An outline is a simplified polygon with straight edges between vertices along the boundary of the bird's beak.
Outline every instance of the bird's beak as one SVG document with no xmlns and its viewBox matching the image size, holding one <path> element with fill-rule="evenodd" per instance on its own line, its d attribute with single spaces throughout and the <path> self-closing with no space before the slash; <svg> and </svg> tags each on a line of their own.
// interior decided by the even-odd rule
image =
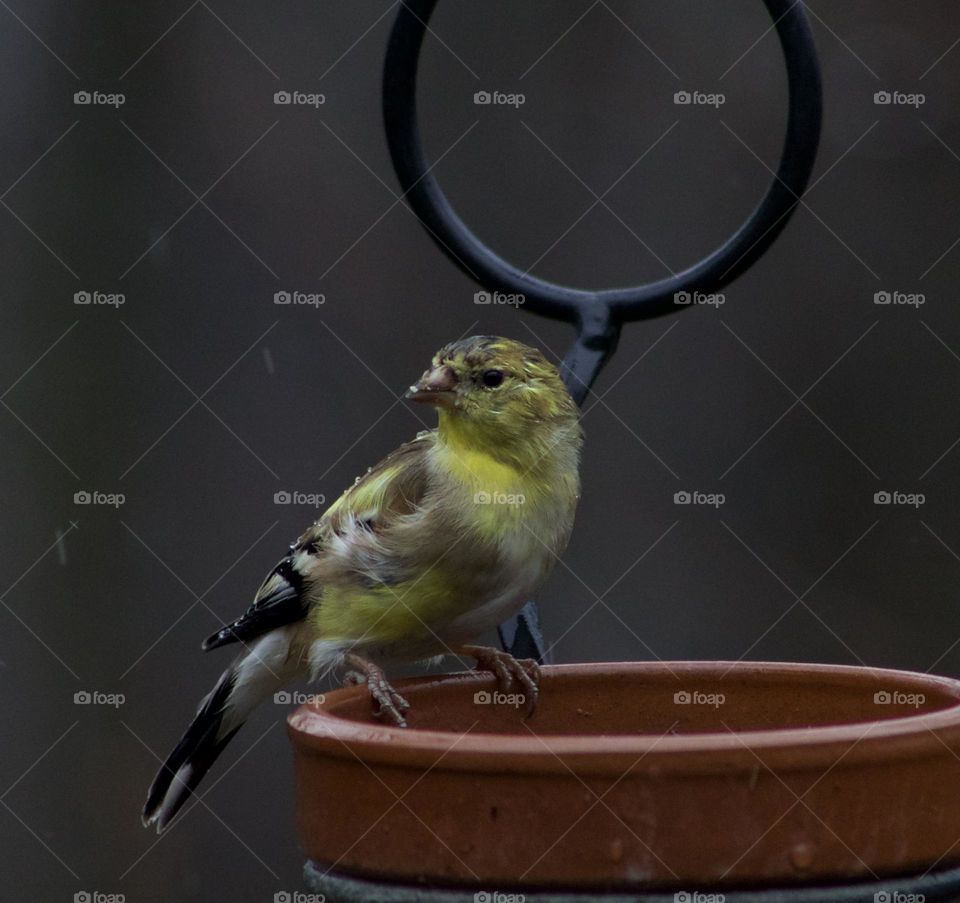
<svg viewBox="0 0 960 903">
<path fill-rule="evenodd" d="M 441 365 L 425 372 L 417 384 L 411 386 L 405 394 L 406 399 L 445 407 L 454 405 L 457 382 L 456 375 L 448 365 Z"/>
</svg>

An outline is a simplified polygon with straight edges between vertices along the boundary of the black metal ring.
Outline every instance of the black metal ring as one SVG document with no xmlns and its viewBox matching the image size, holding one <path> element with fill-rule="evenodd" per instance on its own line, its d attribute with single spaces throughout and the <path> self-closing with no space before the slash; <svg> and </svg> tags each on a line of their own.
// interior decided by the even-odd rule
<svg viewBox="0 0 960 903">
<path fill-rule="evenodd" d="M 744 272 L 765 252 L 785 226 L 807 184 L 816 158 L 822 115 L 821 83 L 816 51 L 802 4 L 796 0 L 764 0 L 778 33 L 786 63 L 789 89 L 789 114 L 782 157 L 776 179 L 748 220 L 721 246 L 697 264 L 675 275 L 646 285 L 591 291 L 558 285 L 530 275 L 502 259 L 471 232 L 446 199 L 424 155 L 417 117 L 416 90 L 419 55 L 429 20 L 438 0 L 403 0 L 388 43 L 384 74 L 383 97 L 386 132 L 393 163 L 405 197 L 445 254 L 488 289 L 525 295 L 525 309 L 585 326 L 587 318 L 603 331 L 603 324 L 647 319 L 684 309 L 675 303 L 674 294 L 684 291 L 715 292 Z"/>
</svg>

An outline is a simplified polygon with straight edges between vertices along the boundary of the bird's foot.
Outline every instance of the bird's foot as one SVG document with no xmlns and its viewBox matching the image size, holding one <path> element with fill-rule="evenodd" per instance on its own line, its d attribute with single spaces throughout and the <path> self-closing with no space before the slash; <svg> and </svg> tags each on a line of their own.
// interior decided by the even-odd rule
<svg viewBox="0 0 960 903">
<path fill-rule="evenodd" d="M 376 665 L 354 654 L 348 654 L 346 660 L 352 669 L 345 675 L 344 683 L 348 685 L 365 685 L 372 699 L 377 705 L 376 717 L 386 717 L 396 725 L 402 727 L 408 726 L 402 714 L 410 709 L 410 704 L 388 682 L 382 669 Z"/>
<path fill-rule="evenodd" d="M 489 671 L 495 675 L 500 691 L 506 693 L 516 684 L 522 688 L 525 701 L 526 718 L 532 716 L 537 706 L 541 673 L 538 663 L 532 659 L 517 659 L 509 653 L 492 647 L 476 645 L 464 645 L 455 650 L 460 654 L 474 658 L 477 663 L 477 670 Z"/>
</svg>

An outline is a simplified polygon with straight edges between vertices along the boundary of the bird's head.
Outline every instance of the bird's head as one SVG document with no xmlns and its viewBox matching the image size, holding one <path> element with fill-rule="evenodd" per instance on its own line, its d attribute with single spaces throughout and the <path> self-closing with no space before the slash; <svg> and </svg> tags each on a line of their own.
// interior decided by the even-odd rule
<svg viewBox="0 0 960 903">
<path fill-rule="evenodd" d="M 580 440 L 578 410 L 555 368 L 539 350 L 511 339 L 491 336 L 475 336 L 454 342 L 440 349 L 418 382 L 407 391 L 406 398 L 438 407 L 440 420 L 439 432 L 447 441 L 465 444 L 499 458 L 521 459 L 543 453 L 543 447 L 560 439 L 578 448 Z"/>
</svg>

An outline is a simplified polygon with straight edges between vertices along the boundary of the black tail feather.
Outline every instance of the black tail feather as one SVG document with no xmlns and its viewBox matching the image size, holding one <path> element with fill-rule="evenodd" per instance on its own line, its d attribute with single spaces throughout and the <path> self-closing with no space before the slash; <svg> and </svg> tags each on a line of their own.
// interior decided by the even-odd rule
<svg viewBox="0 0 960 903">
<path fill-rule="evenodd" d="M 197 714 L 181 739 L 158 772 L 149 790 L 141 818 L 145 826 L 155 823 L 160 833 L 185 803 L 223 749 L 239 728 L 240 725 L 219 737 L 224 715 L 224 710 L 234 686 L 237 672 L 231 667 L 221 678 L 213 690 L 201 705 Z"/>
</svg>

